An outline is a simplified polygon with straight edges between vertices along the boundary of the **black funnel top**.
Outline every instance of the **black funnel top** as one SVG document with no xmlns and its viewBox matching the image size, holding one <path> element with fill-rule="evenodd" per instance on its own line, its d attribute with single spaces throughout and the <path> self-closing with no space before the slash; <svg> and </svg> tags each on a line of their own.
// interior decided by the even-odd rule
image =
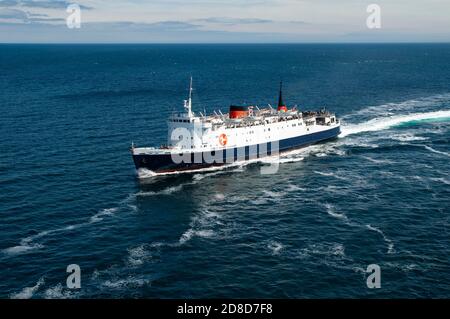
<svg viewBox="0 0 450 319">
<path fill-rule="evenodd" d="M 285 105 L 282 98 L 282 81 L 280 81 L 280 87 L 279 96 L 278 107 L 282 106 L 286 106 Z"/>
</svg>

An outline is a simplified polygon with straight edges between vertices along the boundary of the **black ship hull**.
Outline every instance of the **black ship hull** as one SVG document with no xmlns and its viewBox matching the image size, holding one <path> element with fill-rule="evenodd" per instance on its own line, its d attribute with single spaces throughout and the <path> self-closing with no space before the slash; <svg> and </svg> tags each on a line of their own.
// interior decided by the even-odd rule
<svg viewBox="0 0 450 319">
<path fill-rule="evenodd" d="M 233 162 L 260 158 L 297 149 L 328 140 L 335 138 L 340 134 L 340 127 L 338 126 L 328 130 L 280 140 L 278 144 L 277 151 L 271 149 L 271 142 L 264 145 L 259 145 L 231 148 L 221 152 L 219 157 L 209 152 L 207 156 L 203 152 L 197 153 L 193 152 L 183 155 L 188 160 L 182 161 L 174 160 L 173 155 L 169 153 L 153 154 L 133 154 L 133 160 L 137 170 L 146 169 L 156 173 L 165 173 L 181 171 L 188 171 L 223 165 Z M 213 161 L 207 160 L 212 154 L 217 160 Z"/>
</svg>

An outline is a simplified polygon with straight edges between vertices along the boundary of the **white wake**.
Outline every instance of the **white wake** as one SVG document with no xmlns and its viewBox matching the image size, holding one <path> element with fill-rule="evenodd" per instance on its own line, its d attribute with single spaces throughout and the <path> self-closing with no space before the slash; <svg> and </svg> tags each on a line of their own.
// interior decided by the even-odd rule
<svg viewBox="0 0 450 319">
<path fill-rule="evenodd" d="M 408 114 L 406 115 L 399 115 L 375 118 L 363 123 L 355 124 L 343 124 L 342 127 L 340 137 L 344 137 L 350 135 L 357 134 L 365 132 L 378 131 L 388 129 L 397 125 L 414 121 L 419 121 L 437 119 L 450 118 L 450 110 L 442 110 L 440 111 Z"/>
</svg>

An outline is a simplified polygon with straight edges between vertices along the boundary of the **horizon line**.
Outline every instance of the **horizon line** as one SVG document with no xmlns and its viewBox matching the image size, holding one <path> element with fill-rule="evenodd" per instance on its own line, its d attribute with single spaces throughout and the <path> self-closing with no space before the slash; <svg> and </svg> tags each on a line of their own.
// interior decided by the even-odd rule
<svg viewBox="0 0 450 319">
<path fill-rule="evenodd" d="M 360 42 L 354 42 L 348 41 L 350 42 L 0 42 L 0 45 L 269 45 L 286 45 L 319 44 L 323 45 L 344 44 L 360 44 L 364 45 L 371 44 L 375 45 L 380 44 L 450 44 L 450 41 L 402 41 L 396 42 L 392 41 Z"/>
</svg>

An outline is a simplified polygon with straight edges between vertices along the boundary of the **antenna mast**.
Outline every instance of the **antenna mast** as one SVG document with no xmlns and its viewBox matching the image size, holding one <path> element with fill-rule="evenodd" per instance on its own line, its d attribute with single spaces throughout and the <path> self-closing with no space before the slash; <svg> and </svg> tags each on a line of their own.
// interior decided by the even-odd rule
<svg viewBox="0 0 450 319">
<path fill-rule="evenodd" d="M 188 115 L 189 118 L 193 117 L 192 108 L 192 90 L 193 92 L 192 85 L 192 77 L 191 75 L 190 80 L 189 95 L 188 100 L 184 100 L 184 107 L 187 111 Z"/>
<path fill-rule="evenodd" d="M 192 77 L 191 75 L 190 79 L 189 96 L 187 108 L 188 110 L 188 117 L 192 117 L 192 89 L 193 91 L 192 86 Z"/>
</svg>

